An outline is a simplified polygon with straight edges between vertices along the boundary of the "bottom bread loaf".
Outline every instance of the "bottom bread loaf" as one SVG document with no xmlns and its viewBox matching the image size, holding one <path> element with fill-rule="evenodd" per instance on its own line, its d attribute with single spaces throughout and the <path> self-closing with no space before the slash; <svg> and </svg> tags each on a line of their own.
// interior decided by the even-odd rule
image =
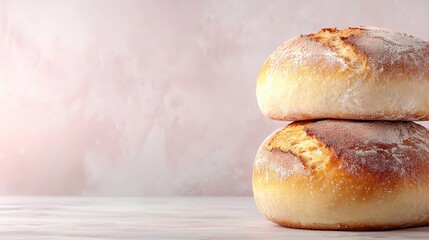
<svg viewBox="0 0 429 240">
<path fill-rule="evenodd" d="M 257 154 L 254 166 L 253 179 L 254 198 L 259 209 L 268 219 L 281 225 L 295 228 L 318 229 L 365 230 L 390 229 L 425 225 L 429 225 L 429 131 L 421 125 L 411 122 L 402 122 L 327 120 L 295 122 L 273 133 L 264 141 Z"/>
</svg>

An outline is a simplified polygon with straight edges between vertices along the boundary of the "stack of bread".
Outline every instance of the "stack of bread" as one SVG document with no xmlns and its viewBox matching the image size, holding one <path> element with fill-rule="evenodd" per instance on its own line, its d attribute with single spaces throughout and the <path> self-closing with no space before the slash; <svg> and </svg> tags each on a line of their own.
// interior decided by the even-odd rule
<svg viewBox="0 0 429 240">
<path fill-rule="evenodd" d="M 411 121 L 429 120 L 429 43 L 404 33 L 372 27 L 359 27 L 340 30 L 334 29 L 323 29 L 318 33 L 298 36 L 286 42 L 274 51 L 266 61 L 258 77 L 257 86 L 257 97 L 259 106 L 264 115 L 274 120 L 295 121 L 271 134 L 262 144 L 257 153 L 253 173 L 253 188 L 256 204 L 266 218 L 281 225 L 295 228 L 353 230 L 390 229 L 425 225 L 429 225 L 429 131 L 423 126 Z"/>
</svg>

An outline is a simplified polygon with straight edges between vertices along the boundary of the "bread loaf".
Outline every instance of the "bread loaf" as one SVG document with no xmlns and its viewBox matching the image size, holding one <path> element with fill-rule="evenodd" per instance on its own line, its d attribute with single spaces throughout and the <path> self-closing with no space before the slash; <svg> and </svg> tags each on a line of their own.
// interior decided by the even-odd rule
<svg viewBox="0 0 429 240">
<path fill-rule="evenodd" d="M 429 120 L 429 44 L 422 40 L 406 34 L 384 29 L 369 27 L 359 27 L 340 30 L 333 28 L 323 29 L 315 34 L 300 35 L 286 42 L 274 51 L 264 64 L 259 74 L 257 82 L 257 97 L 259 106 L 264 115 L 270 118 L 278 120 L 344 119 L 361 120 Z"/>
<path fill-rule="evenodd" d="M 256 203 L 261 212 L 270 220 L 281 225 L 297 228 L 358 230 L 399 228 L 429 224 L 429 131 L 421 125 L 411 122 L 321 120 L 318 121 L 295 122 L 275 132 L 266 139 L 258 151 L 254 166 L 253 179 L 253 190 Z"/>
</svg>

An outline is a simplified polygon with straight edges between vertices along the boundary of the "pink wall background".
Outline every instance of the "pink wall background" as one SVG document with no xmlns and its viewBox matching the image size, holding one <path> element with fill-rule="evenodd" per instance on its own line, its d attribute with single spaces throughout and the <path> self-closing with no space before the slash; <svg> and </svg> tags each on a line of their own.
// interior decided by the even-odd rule
<svg viewBox="0 0 429 240">
<path fill-rule="evenodd" d="M 136 196 L 169 195 L 251 195 L 251 175 L 253 159 L 258 146 L 269 133 L 286 123 L 270 121 L 260 114 L 255 97 L 255 80 L 260 67 L 268 55 L 284 41 L 298 34 L 318 31 L 321 27 L 372 25 L 394 28 L 429 40 L 429 1 L 172 1 L 0 1 L 0 194 L 60 194 Z"/>
</svg>

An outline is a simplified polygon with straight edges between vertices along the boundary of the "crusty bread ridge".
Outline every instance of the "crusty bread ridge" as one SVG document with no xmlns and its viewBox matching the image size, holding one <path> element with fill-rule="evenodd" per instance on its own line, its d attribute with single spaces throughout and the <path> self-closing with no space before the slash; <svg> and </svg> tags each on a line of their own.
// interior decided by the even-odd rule
<svg viewBox="0 0 429 240">
<path fill-rule="evenodd" d="M 429 120 L 429 43 L 409 35 L 390 30 L 371 27 L 360 27 L 340 30 L 333 28 L 323 29 L 315 34 L 300 35 L 286 42 L 274 51 L 264 64 L 259 74 L 257 82 L 257 97 L 259 106 L 264 115 L 270 118 L 278 120 L 341 119 L 368 120 Z"/>
<path fill-rule="evenodd" d="M 254 166 L 253 179 L 253 190 L 256 203 L 261 212 L 270 220 L 281 225 L 297 228 L 319 229 L 366 230 L 390 229 L 429 224 L 429 131 L 421 125 L 411 122 L 322 120 L 316 121 L 296 122 L 276 131 L 265 140 L 258 151 Z"/>
</svg>

